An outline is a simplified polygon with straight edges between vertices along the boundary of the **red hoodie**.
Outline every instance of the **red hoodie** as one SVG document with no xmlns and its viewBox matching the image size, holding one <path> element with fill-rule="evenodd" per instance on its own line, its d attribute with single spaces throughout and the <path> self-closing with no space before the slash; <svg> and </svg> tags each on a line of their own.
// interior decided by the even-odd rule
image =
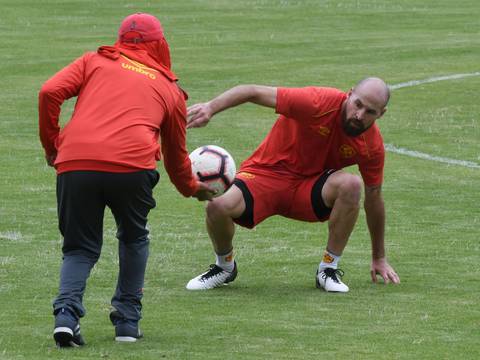
<svg viewBox="0 0 480 360">
<path fill-rule="evenodd" d="M 162 41 L 153 41 L 148 43 L 134 44 L 117 44 L 99 48 L 98 53 L 87 53 L 57 73 L 42 86 L 39 96 L 39 129 L 41 141 L 47 155 L 57 154 L 55 165 L 58 174 L 69 171 L 80 170 L 91 170 L 111 172 L 130 172 L 142 169 L 155 169 L 157 160 L 161 158 L 160 147 L 167 173 L 179 192 L 186 196 L 191 196 L 197 191 L 197 185 L 191 171 L 191 166 L 185 144 L 186 132 L 186 95 L 176 84 L 176 76 L 169 70 L 170 61 L 163 63 L 154 55 L 162 51 Z M 60 132 L 59 117 L 61 105 L 65 100 L 74 96 L 78 96 L 72 118 Z M 160 135 L 161 147 L 158 141 Z"/>
</svg>

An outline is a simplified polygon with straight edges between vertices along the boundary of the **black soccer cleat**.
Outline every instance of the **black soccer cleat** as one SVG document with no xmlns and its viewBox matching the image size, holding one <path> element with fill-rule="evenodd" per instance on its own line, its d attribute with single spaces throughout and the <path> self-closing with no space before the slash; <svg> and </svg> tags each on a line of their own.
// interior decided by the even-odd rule
<svg viewBox="0 0 480 360">
<path fill-rule="evenodd" d="M 61 308 L 55 312 L 55 326 L 53 334 L 54 339 L 56 344 L 58 348 L 71 347 L 79 347 L 85 345 L 83 338 L 80 332 L 80 326 L 79 321 L 75 314 L 70 310 L 65 308 Z"/>
<path fill-rule="evenodd" d="M 115 340 L 118 342 L 135 342 L 139 339 L 143 337 L 143 333 L 138 326 L 138 321 L 130 320 L 124 318 L 122 314 L 116 310 L 110 311 L 110 319 L 112 323 L 115 327 Z"/>
</svg>

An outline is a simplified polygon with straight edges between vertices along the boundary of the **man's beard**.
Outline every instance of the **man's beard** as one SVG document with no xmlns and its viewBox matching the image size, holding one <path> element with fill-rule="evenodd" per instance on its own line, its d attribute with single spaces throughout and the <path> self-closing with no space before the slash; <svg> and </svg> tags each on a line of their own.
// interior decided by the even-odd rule
<svg viewBox="0 0 480 360">
<path fill-rule="evenodd" d="M 359 136 L 361 134 L 369 129 L 371 127 L 366 127 L 359 121 L 355 119 L 350 119 L 342 118 L 342 127 L 344 131 L 348 136 L 353 137 Z"/>
</svg>

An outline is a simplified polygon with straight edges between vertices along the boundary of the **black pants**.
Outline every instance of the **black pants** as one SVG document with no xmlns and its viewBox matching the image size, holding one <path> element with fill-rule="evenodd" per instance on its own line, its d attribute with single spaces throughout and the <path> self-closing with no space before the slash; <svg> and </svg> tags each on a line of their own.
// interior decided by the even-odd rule
<svg viewBox="0 0 480 360">
<path fill-rule="evenodd" d="M 159 180 L 159 173 L 153 169 L 129 173 L 112 173 L 93 171 L 74 171 L 61 174 L 57 177 L 57 196 L 59 228 L 64 238 L 62 250 L 63 254 L 63 262 L 61 270 L 59 293 L 53 303 L 54 311 L 63 307 L 67 307 L 81 317 L 86 313 L 82 303 L 87 279 L 92 268 L 99 258 L 103 241 L 103 223 L 105 207 L 109 207 L 116 221 L 119 244 L 119 272 L 116 290 L 111 303 L 126 319 L 137 320 L 141 318 L 141 301 L 143 293 L 144 277 L 148 255 L 149 242 L 147 224 L 147 215 L 156 205 L 151 192 Z"/>
</svg>

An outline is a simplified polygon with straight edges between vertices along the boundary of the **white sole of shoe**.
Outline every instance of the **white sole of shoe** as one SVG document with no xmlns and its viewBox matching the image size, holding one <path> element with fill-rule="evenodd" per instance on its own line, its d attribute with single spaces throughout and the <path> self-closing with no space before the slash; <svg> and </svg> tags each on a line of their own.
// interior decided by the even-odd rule
<svg viewBox="0 0 480 360">
<path fill-rule="evenodd" d="M 54 329 L 54 334 L 61 333 L 67 333 L 71 335 L 73 338 L 73 332 L 70 328 L 66 327 L 58 327 Z"/>
<path fill-rule="evenodd" d="M 115 341 L 120 342 L 136 342 L 138 339 L 134 337 L 126 336 L 116 336 L 115 339 Z"/>
<path fill-rule="evenodd" d="M 345 293 L 349 292 L 349 288 L 348 288 L 345 290 L 327 290 L 320 282 L 317 277 L 316 282 L 316 286 L 317 288 L 322 290 L 326 292 L 333 293 Z"/>
<path fill-rule="evenodd" d="M 66 327 L 58 327 L 54 329 L 54 333 L 53 333 L 55 341 L 56 341 L 57 347 L 64 347 L 68 345 L 68 346 L 73 347 L 80 347 L 80 345 L 76 343 L 72 340 L 74 335 L 73 331 L 70 328 Z"/>
</svg>

